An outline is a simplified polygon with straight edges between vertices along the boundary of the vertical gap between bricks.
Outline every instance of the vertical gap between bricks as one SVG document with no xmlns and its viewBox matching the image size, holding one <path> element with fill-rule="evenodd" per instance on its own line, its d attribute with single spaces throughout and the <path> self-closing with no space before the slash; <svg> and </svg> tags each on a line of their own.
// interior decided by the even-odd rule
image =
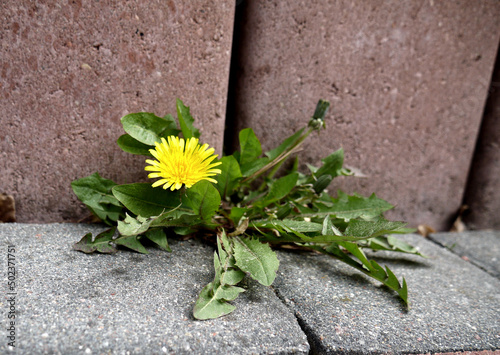
<svg viewBox="0 0 500 355">
<path fill-rule="evenodd" d="M 242 99 L 240 98 L 237 91 L 240 69 L 240 58 L 243 47 L 245 43 L 244 28 L 246 20 L 247 0 L 236 0 L 235 8 L 232 43 L 230 64 L 228 86 L 224 133 L 223 142 L 223 149 L 224 155 L 231 155 L 235 150 L 238 139 L 238 135 L 236 131 L 237 127 L 237 115 L 238 101 Z"/>
</svg>

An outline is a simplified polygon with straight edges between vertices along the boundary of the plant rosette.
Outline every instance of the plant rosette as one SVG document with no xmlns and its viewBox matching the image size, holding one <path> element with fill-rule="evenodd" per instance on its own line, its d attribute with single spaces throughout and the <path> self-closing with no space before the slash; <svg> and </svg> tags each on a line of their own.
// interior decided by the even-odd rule
<svg viewBox="0 0 500 355">
<path fill-rule="evenodd" d="M 374 195 L 365 197 L 338 192 L 336 197 L 331 197 L 326 190 L 335 178 L 342 175 L 352 175 L 348 169 L 343 168 L 343 150 L 339 149 L 323 159 L 320 167 L 308 166 L 309 173 L 299 171 L 296 155 L 306 138 L 313 132 L 324 128 L 324 118 L 329 107 L 328 101 L 320 100 L 312 117 L 306 126 L 283 141 L 281 145 L 263 154 L 260 142 L 251 128 L 243 129 L 239 134 L 239 150 L 220 159 L 207 144 L 199 145 L 200 131 L 196 129 L 189 108 L 177 99 L 177 120 L 171 115 L 161 117 L 145 112 L 125 115 L 121 120 L 125 132 L 116 143 L 126 152 L 147 157 L 145 169 L 154 182 L 119 185 L 95 173 L 72 182 L 73 191 L 92 213 L 111 228 L 94 237 L 90 232 L 72 247 L 85 253 L 116 253 L 121 245 L 140 253 L 149 253 L 143 243 L 148 241 L 169 252 L 167 236 L 196 236 L 213 242 L 216 247 L 214 254 L 214 279 L 202 289 L 194 306 L 193 315 L 199 320 L 215 318 L 231 313 L 236 308 L 230 303 L 246 290 L 240 285 L 245 277 L 250 277 L 267 287 L 273 283 L 280 263 L 273 248 L 284 246 L 316 251 L 330 256 L 344 262 L 395 291 L 407 307 L 408 294 L 406 281 L 398 279 L 390 269 L 368 259 L 362 249 L 383 250 L 421 255 L 417 249 L 392 235 L 410 232 L 403 222 L 387 221 L 382 214 L 394 206 Z M 294 162 L 288 170 L 284 168 L 284 161 L 294 157 Z"/>
</svg>

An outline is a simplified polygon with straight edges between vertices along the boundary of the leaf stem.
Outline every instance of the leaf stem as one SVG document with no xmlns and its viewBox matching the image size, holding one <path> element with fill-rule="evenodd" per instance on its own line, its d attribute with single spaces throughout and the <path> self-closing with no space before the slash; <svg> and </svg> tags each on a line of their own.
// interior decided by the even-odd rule
<svg viewBox="0 0 500 355">
<path fill-rule="evenodd" d="M 282 163 L 288 156 L 294 153 L 299 151 L 299 148 L 307 137 L 312 133 L 315 129 L 310 126 L 306 133 L 304 133 L 300 139 L 290 148 L 286 151 L 282 153 L 277 157 L 260 169 L 254 173 L 250 176 L 241 181 L 244 183 L 253 180 L 265 172 L 272 168 L 278 164 Z"/>
</svg>

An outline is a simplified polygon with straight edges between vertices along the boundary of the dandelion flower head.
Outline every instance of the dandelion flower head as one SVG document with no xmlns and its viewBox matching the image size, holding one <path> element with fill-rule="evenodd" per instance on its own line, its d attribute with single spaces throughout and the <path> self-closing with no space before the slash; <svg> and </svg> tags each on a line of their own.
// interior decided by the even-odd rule
<svg viewBox="0 0 500 355">
<path fill-rule="evenodd" d="M 197 138 L 190 138 L 185 140 L 176 136 L 170 136 L 166 139 L 161 137 L 161 143 L 155 142 L 156 149 L 150 149 L 150 152 L 156 160 L 147 159 L 146 163 L 150 164 L 145 167 L 145 171 L 150 171 L 148 178 L 161 178 L 152 184 L 153 187 L 161 186 L 165 189 L 170 188 L 172 191 L 180 188 L 184 185 L 189 188 L 200 180 L 207 180 L 216 184 L 218 182 L 211 177 L 221 173 L 221 169 L 213 169 L 222 163 L 212 161 L 218 157 L 214 154 L 214 148 L 207 149 L 209 144 L 199 145 Z"/>
</svg>

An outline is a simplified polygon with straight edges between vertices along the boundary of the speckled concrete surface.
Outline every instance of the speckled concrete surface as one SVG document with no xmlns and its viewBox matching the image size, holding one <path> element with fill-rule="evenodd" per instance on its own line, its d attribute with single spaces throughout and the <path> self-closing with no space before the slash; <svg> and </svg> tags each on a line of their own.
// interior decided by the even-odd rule
<svg viewBox="0 0 500 355">
<path fill-rule="evenodd" d="M 500 281 L 445 249 L 417 235 L 400 237 L 416 246 L 430 258 L 426 259 L 414 256 L 403 256 L 379 252 L 371 255 L 380 265 L 388 265 L 397 276 L 404 276 L 408 284 L 410 307 L 408 312 L 393 292 L 338 261 L 323 255 L 317 255 L 307 259 L 295 253 L 280 252 L 281 265 L 278 277 L 274 286 L 280 296 L 296 314 L 307 331 L 314 353 L 354 353 L 358 354 L 381 353 L 426 353 L 500 349 Z"/>
<path fill-rule="evenodd" d="M 430 258 L 376 252 L 373 256 L 381 265 L 386 264 L 399 276 L 404 276 L 408 283 L 411 308 L 408 312 L 393 292 L 337 261 L 322 255 L 301 255 L 297 252 L 279 251 L 280 271 L 274 284 L 270 289 L 248 281 L 247 290 L 233 303 L 238 307 L 234 313 L 216 320 L 196 321 L 192 318 L 192 309 L 198 293 L 212 278 L 213 248 L 192 240 L 183 242 L 171 240 L 172 254 L 152 248 L 147 256 L 125 250 L 113 255 L 88 255 L 71 250 L 71 245 L 88 231 L 99 232 L 103 227 L 79 224 L 0 224 L 0 247 L 6 259 L 8 245 L 14 245 L 17 275 L 16 300 L 16 339 L 19 353 L 90 354 L 197 353 L 243 354 L 406 353 L 436 353 L 466 351 L 500 351 L 500 280 L 429 240 L 417 235 L 401 236 Z M 7 332 L 9 297 L 4 286 L 0 306 L 5 312 L 2 318 L 2 334 Z M 7 353 L 7 343 L 2 335 L 0 352 Z M 6 283 L 6 261 L 1 272 Z"/>
<path fill-rule="evenodd" d="M 234 303 L 238 309 L 230 315 L 216 320 L 195 321 L 191 314 L 198 293 L 212 278 L 213 249 L 194 241 L 171 243 L 172 254 L 153 248 L 148 256 L 126 251 L 111 255 L 87 255 L 70 249 L 87 231 L 99 231 L 103 228 L 85 225 L 60 224 L 46 225 L 0 224 L 0 243 L 3 255 L 7 253 L 7 245 L 15 245 L 18 276 L 17 301 L 17 353 L 84 354 L 112 353 L 117 354 L 203 354 L 309 353 L 309 345 L 294 316 L 270 289 L 250 282 L 248 288 Z M 0 353 L 6 353 L 5 331 L 1 331 Z M 6 309 L 6 299 L 2 297 L 0 309 Z M 2 329 L 6 329 L 7 318 L 2 316 Z"/>
<path fill-rule="evenodd" d="M 467 231 L 460 233 L 440 233 L 432 234 L 428 237 L 434 241 L 447 248 L 453 253 L 458 255 L 464 259 L 473 263 L 495 277 L 500 278 L 500 233 L 495 231 Z"/>
</svg>

